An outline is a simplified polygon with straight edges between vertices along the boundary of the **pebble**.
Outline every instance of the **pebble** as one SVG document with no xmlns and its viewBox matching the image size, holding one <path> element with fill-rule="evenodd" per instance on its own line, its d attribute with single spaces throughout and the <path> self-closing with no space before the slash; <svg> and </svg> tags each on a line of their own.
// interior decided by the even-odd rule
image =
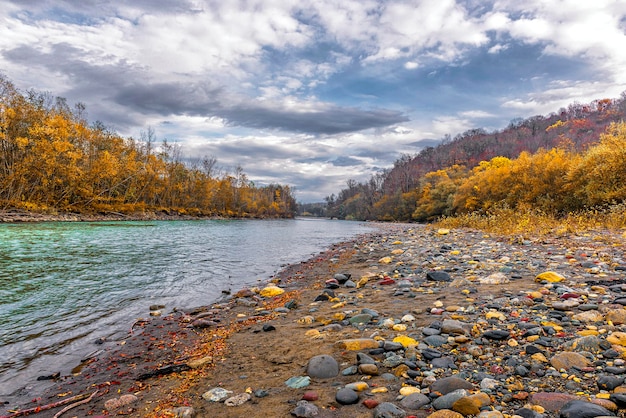
<svg viewBox="0 0 626 418">
<path fill-rule="evenodd" d="M 214 388 L 209 390 L 202 395 L 202 398 L 208 401 L 213 402 L 221 402 L 225 400 L 230 397 L 234 392 L 227 390 L 223 388 Z"/>
<path fill-rule="evenodd" d="M 291 388 L 296 389 L 303 388 L 309 386 L 310 382 L 310 377 L 308 376 L 297 376 L 291 378 L 286 381 L 285 382 L 286 385 Z"/>
<path fill-rule="evenodd" d="M 230 407 L 234 407 L 239 406 L 243 404 L 251 399 L 251 397 L 249 393 L 241 393 L 227 399 L 224 402 L 225 405 Z"/>
<path fill-rule="evenodd" d="M 611 416 L 626 409 L 626 257 L 621 247 L 594 234 L 521 240 L 495 239 L 479 232 L 455 230 L 440 235 L 427 228 L 412 227 L 397 240 L 355 242 L 354 256 L 371 271 L 360 277 L 346 269 L 320 281 L 324 291 L 312 300 L 297 301 L 300 307 L 283 314 L 302 325 L 302 333 L 314 330 L 311 341 L 325 351 L 303 363 L 302 358 L 294 361 L 293 375 L 305 363 L 307 376 L 294 376 L 284 383 L 295 389 L 308 387 L 311 379 L 329 379 L 291 400 L 292 416 L 313 417 L 326 413 L 325 389 L 334 388 L 336 416 L 412 417 L 457 418 L 472 416 L 483 418 L 521 417 L 526 418 L 583 418 L 601 415 Z M 625 266 L 622 271 L 613 266 Z"/>
<path fill-rule="evenodd" d="M 413 393 L 407 396 L 406 396 L 400 401 L 400 405 L 405 409 L 412 410 L 417 410 L 430 403 L 430 398 L 424 394 L 418 393 Z"/>
<path fill-rule="evenodd" d="M 337 391 L 335 398 L 338 403 L 342 405 L 350 405 L 358 403 L 359 399 L 359 394 L 355 391 L 349 388 L 342 388 Z"/>
<path fill-rule="evenodd" d="M 306 400 L 302 400 L 297 403 L 296 408 L 291 411 L 291 416 L 292 415 L 298 418 L 312 418 L 316 417 L 319 413 L 319 409 L 316 405 L 311 403 Z"/>
<path fill-rule="evenodd" d="M 616 416 L 611 411 L 599 405 L 589 402 L 578 400 L 573 400 L 563 406 L 560 411 L 560 418 L 589 418 L 605 416 Z"/>
<path fill-rule="evenodd" d="M 385 402 L 380 404 L 375 408 L 374 413 L 374 418 L 406 418 L 406 412 L 394 404 L 389 402 Z"/>
<path fill-rule="evenodd" d="M 339 365 L 333 357 L 329 355 L 320 355 L 313 357 L 309 360 L 307 368 L 307 375 L 313 378 L 318 378 L 322 379 L 336 377 L 339 373 Z"/>
</svg>

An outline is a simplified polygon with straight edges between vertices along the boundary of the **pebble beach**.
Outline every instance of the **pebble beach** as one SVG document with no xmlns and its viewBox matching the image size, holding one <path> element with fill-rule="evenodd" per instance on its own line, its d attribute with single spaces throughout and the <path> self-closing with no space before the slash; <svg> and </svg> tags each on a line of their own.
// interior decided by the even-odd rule
<svg viewBox="0 0 626 418">
<path fill-rule="evenodd" d="M 62 393 L 79 397 L 62 416 L 295 417 L 525 417 L 568 417 L 624 416 L 626 409 L 626 238 L 618 232 L 594 231 L 583 234 L 555 234 L 537 238 L 487 235 L 481 231 L 436 229 L 425 225 L 382 225 L 379 232 L 336 245 L 310 260 L 289 266 L 259 287 L 234 291 L 212 306 L 189 309 L 163 307 L 149 319 L 132 325 L 131 336 L 108 347 L 86 363 L 79 373 L 60 378 L 36 403 L 47 406 Z M 32 405 L 7 405 L 1 410 L 7 417 Z M 36 416 L 57 416 L 61 407 L 38 412 Z"/>
</svg>

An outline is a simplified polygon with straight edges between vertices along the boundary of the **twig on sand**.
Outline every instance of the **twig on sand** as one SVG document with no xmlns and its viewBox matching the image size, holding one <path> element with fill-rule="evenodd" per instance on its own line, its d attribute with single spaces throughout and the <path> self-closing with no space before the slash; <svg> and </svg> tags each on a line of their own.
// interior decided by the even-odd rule
<svg viewBox="0 0 626 418">
<path fill-rule="evenodd" d="M 36 413 L 54 408 L 68 404 L 72 402 L 77 401 L 83 400 L 86 398 L 90 398 L 94 396 L 94 393 L 90 396 L 86 394 L 80 394 L 72 397 L 61 400 L 60 401 L 36 407 L 18 411 L 13 413 L 9 415 L 4 415 L 0 416 L 0 418 L 11 418 L 23 416 Z"/>
<path fill-rule="evenodd" d="M 83 404 L 85 404 L 91 401 L 98 392 L 98 391 L 93 392 L 88 398 L 81 400 L 67 406 L 57 413 L 55 414 L 53 418 L 58 418 L 64 413 L 68 411 L 73 408 Z"/>
</svg>

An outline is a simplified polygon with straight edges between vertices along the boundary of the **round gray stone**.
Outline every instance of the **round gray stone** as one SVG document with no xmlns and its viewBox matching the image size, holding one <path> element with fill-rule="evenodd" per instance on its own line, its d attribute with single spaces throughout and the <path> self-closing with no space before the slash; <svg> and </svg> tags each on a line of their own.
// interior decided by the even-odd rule
<svg viewBox="0 0 626 418">
<path fill-rule="evenodd" d="M 336 360 L 332 356 L 328 355 L 319 355 L 310 359 L 307 368 L 307 373 L 310 377 L 317 378 L 331 378 L 337 376 L 339 373 L 339 366 Z"/>
</svg>

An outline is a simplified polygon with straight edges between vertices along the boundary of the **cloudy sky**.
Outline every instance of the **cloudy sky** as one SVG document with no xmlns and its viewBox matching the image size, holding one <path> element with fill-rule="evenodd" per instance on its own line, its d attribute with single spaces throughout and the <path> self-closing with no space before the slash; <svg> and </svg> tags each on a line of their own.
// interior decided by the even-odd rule
<svg viewBox="0 0 626 418">
<path fill-rule="evenodd" d="M 0 0 L 0 72 L 22 90 L 46 91 L 86 105 L 89 121 L 99 120 L 127 138 L 154 128 L 157 138 L 180 144 L 186 157 L 214 156 L 226 171 L 240 164 L 251 179 L 261 184 L 275 182 L 295 186 L 298 201 L 318 201 L 344 187 L 347 179 L 366 180 L 372 173 L 391 166 L 402 153 L 414 154 L 449 134 L 453 136 L 471 128 L 501 129 L 515 118 L 551 113 L 571 103 L 618 97 L 626 88 L 626 2 L 622 0 L 143 0 L 112 1 L 92 0 Z"/>
</svg>

